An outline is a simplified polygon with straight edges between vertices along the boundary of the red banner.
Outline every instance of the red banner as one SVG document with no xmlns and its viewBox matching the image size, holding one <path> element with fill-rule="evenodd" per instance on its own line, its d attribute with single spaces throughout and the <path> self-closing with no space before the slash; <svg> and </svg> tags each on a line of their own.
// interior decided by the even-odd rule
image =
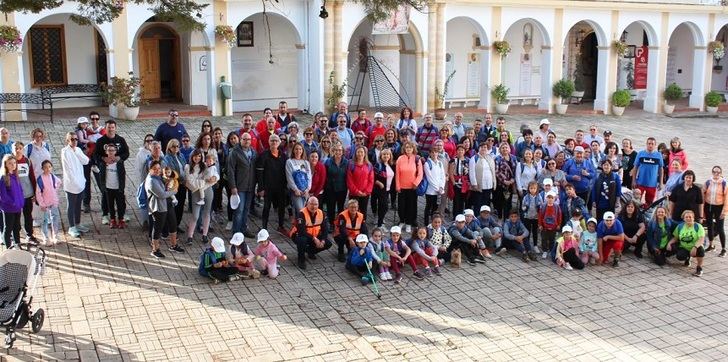
<svg viewBox="0 0 728 362">
<path fill-rule="evenodd" d="M 634 80 L 634 89 L 647 89 L 648 62 L 648 46 L 642 46 L 635 49 L 635 53 Z"/>
</svg>

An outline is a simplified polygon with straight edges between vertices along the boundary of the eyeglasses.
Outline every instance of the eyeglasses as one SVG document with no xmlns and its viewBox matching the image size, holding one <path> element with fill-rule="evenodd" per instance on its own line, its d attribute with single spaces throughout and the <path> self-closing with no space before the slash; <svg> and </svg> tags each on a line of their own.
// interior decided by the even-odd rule
<svg viewBox="0 0 728 362">
<path fill-rule="evenodd" d="M 313 136 L 313 133 L 304 133 L 305 136 Z"/>
<path fill-rule="evenodd" d="M 97 117 L 91 117 L 90 120 L 98 120 L 101 118 Z"/>
<path fill-rule="evenodd" d="M 251 138 L 242 138 L 241 141 L 251 141 Z"/>
<path fill-rule="evenodd" d="M 719 170 L 713 170 L 712 173 L 715 174 L 719 174 L 722 172 Z"/>
<path fill-rule="evenodd" d="M 183 139 L 182 142 L 185 143 L 189 143 L 190 140 L 188 139 Z"/>
<path fill-rule="evenodd" d="M 376 140 L 373 142 L 378 143 L 382 143 L 385 141 L 383 140 L 379 139 L 381 140 Z"/>
<path fill-rule="evenodd" d="M 70 138 L 70 141 L 78 141 L 78 138 Z"/>
<path fill-rule="evenodd" d="M 177 113 L 171 113 L 170 116 L 173 117 L 179 117 L 179 114 Z"/>
</svg>

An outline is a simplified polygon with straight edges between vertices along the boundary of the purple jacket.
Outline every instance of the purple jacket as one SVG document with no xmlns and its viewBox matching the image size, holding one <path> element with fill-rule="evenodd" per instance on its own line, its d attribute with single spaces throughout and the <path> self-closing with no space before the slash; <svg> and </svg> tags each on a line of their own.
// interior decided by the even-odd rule
<svg viewBox="0 0 728 362">
<path fill-rule="evenodd" d="M 17 175 L 13 174 L 10 177 L 10 187 L 5 187 L 5 180 L 0 178 L 0 212 L 18 213 L 22 211 L 25 200 L 23 194 L 22 188 L 18 179 Z"/>
</svg>

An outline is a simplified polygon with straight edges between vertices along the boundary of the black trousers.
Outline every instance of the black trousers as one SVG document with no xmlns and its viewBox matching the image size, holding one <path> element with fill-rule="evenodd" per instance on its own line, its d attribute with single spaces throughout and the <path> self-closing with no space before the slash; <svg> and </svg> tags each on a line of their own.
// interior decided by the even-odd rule
<svg viewBox="0 0 728 362">
<path fill-rule="evenodd" d="M 26 233 L 26 236 L 30 237 L 33 236 L 33 216 L 32 218 L 33 202 L 32 197 L 28 198 L 25 198 L 23 210 L 22 211 L 24 223 L 23 222 L 24 229 Z"/>
<path fill-rule="evenodd" d="M 447 250 L 447 254 L 451 255 L 453 250 L 457 249 L 461 249 L 462 256 L 466 258 L 466 260 L 472 261 L 474 257 L 478 252 L 478 250 L 470 244 L 454 240 L 453 239 L 451 243 Z"/>
<path fill-rule="evenodd" d="M 498 186 L 494 192 L 493 198 L 493 202 L 496 213 L 500 218 L 505 219 L 509 212 L 512 207 L 512 194 L 510 189 L 502 186 Z M 474 210 L 476 213 L 479 212 L 479 208 Z"/>
<path fill-rule="evenodd" d="M 369 200 L 369 196 L 350 196 L 350 199 L 354 199 L 358 202 L 359 210 L 363 215 L 365 221 L 367 218 L 367 212 Z"/>
<path fill-rule="evenodd" d="M 82 202 L 84 206 L 89 206 L 91 198 L 91 176 L 90 178 L 91 170 L 91 164 L 89 163 L 83 166 L 83 172 L 85 179 L 85 187 L 83 191 L 83 195 Z"/>
<path fill-rule="evenodd" d="M 5 212 L 1 212 L 2 220 L 0 224 L 1 230 L 3 237 L 3 241 L 7 249 L 14 244 L 20 243 L 20 220 L 21 214 L 20 212 L 14 213 Z"/>
<path fill-rule="evenodd" d="M 490 205 L 492 200 L 492 196 L 493 190 L 489 189 L 487 189 L 480 191 L 475 191 L 471 190 L 469 203 L 471 207 L 475 212 L 479 212 L 480 208 L 484 205 Z"/>
<path fill-rule="evenodd" d="M 160 212 L 154 212 L 150 215 L 152 221 L 150 231 L 150 236 L 152 240 L 159 240 L 162 234 L 167 235 L 170 233 L 169 224 L 173 225 L 176 220 L 174 215 L 174 211 Z M 176 233 L 176 226 L 174 226 L 173 233 Z"/>
<path fill-rule="evenodd" d="M 352 273 L 360 278 L 369 275 L 369 272 L 366 265 L 354 265 L 350 263 L 347 261 L 345 268 Z M 371 265 L 372 272 L 372 276 L 374 276 L 374 271 L 379 269 L 375 260 L 372 260 L 372 267 Z"/>
<path fill-rule="evenodd" d="M 110 189 L 106 188 L 106 197 L 109 205 L 107 205 L 111 220 L 117 219 L 117 214 L 119 220 L 123 220 L 125 214 L 126 208 L 125 197 L 122 190 L 116 189 Z"/>
<path fill-rule="evenodd" d="M 302 236 L 294 236 L 294 242 L 296 243 L 297 249 L 298 261 L 305 261 L 305 255 L 308 254 L 309 256 L 314 255 L 322 251 L 329 249 L 333 245 L 331 241 L 325 237 L 318 239 L 324 241 L 324 245 L 323 248 L 317 248 L 314 243 L 313 238 L 307 235 Z"/>
<path fill-rule="evenodd" d="M 264 204 L 262 216 L 262 225 L 264 229 L 267 229 L 269 215 L 271 206 L 275 207 L 278 215 L 278 224 L 279 228 L 283 228 L 285 219 L 284 216 L 286 204 L 285 201 L 285 195 L 286 193 L 281 190 L 276 190 L 278 191 L 265 192 L 264 197 Z"/>
<path fill-rule="evenodd" d="M 584 264 L 581 260 L 576 254 L 575 248 L 571 248 L 563 253 L 562 255 L 565 262 L 569 263 L 572 268 L 579 270 L 584 269 Z"/>
<path fill-rule="evenodd" d="M 229 281 L 231 276 L 238 274 L 238 268 L 231 266 L 226 267 L 216 268 L 211 268 L 207 271 L 210 277 L 210 278 L 224 282 Z"/>
<path fill-rule="evenodd" d="M 348 236 L 346 235 L 339 235 L 334 237 L 334 240 L 337 245 L 337 249 L 338 255 L 344 255 L 344 248 L 346 248 L 346 255 L 347 253 L 347 256 L 351 249 L 351 247 L 348 242 Z"/>
<path fill-rule="evenodd" d="M 625 240 L 623 243 L 622 252 L 627 251 L 631 246 L 635 246 L 635 254 L 639 255 L 643 255 L 642 254 L 643 247 L 646 241 L 646 235 L 644 234 L 639 237 L 638 238 L 635 244 L 630 243 Z M 624 234 L 628 237 L 632 237 L 635 235 L 628 235 Z"/>
<path fill-rule="evenodd" d="M 416 226 L 417 206 L 418 199 L 417 198 L 417 194 L 415 189 L 401 189 L 399 196 L 398 207 L 398 211 L 400 222 L 412 226 Z"/>
<path fill-rule="evenodd" d="M 720 241 L 722 249 L 725 250 L 726 246 L 726 237 L 724 229 L 724 219 L 721 219 L 721 215 L 723 207 L 723 205 L 712 205 L 705 203 L 704 206 L 704 213 L 706 220 L 706 226 L 708 230 L 708 238 L 711 243 L 717 235 Z"/>
<path fill-rule="evenodd" d="M 428 225 L 430 221 L 431 216 L 438 210 L 438 200 L 440 197 L 440 195 L 425 195 L 425 202 L 426 200 L 423 221 L 423 225 Z"/>
<path fill-rule="evenodd" d="M 223 188 L 224 186 L 222 182 L 218 182 L 213 188 L 213 193 L 212 210 L 217 212 L 218 211 L 222 210 L 222 200 Z"/>
<path fill-rule="evenodd" d="M 188 191 L 186 187 L 181 183 L 180 183 L 176 197 L 178 201 L 177 207 L 175 205 L 176 226 L 179 227 L 180 223 L 181 223 L 184 211 L 185 203 Z"/>
<path fill-rule="evenodd" d="M 467 193 L 462 193 L 461 188 L 456 186 L 454 187 L 453 208 L 452 213 L 453 217 L 463 213 L 467 199 Z"/>
<path fill-rule="evenodd" d="M 347 192 L 346 190 L 337 192 L 328 190 L 326 199 L 327 209 L 327 216 L 330 223 L 335 224 L 336 216 L 344 210 L 344 206 L 346 198 Z"/>
<path fill-rule="evenodd" d="M 532 245 L 534 246 L 538 246 L 538 219 L 531 219 L 523 218 L 522 220 L 525 226 L 529 233 L 529 237 L 532 241 Z M 527 240 L 524 241 L 528 241 L 528 238 Z"/>
<path fill-rule="evenodd" d="M 107 197 L 105 193 L 101 192 L 101 201 L 102 215 L 108 215 L 109 212 L 108 207 L 108 202 Z M 101 189 L 100 184 L 101 186 L 100 173 L 92 173 L 96 182 L 97 186 Z M 89 194 L 90 196 L 90 191 Z"/>
<path fill-rule="evenodd" d="M 387 212 L 389 208 L 388 192 L 383 189 L 374 187 L 375 188 L 371 196 L 372 211 L 377 215 L 377 225 L 382 225 Z"/>
</svg>

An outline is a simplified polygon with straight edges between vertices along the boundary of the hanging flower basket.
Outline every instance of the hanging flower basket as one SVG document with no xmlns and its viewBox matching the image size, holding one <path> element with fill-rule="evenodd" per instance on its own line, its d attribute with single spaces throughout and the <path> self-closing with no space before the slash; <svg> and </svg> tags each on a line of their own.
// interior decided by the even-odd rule
<svg viewBox="0 0 728 362">
<path fill-rule="evenodd" d="M 231 48 L 237 46 L 237 38 L 235 32 L 230 25 L 219 25 L 215 27 L 215 34 L 217 39 L 226 43 Z"/>
<path fill-rule="evenodd" d="M 627 43 L 623 41 L 614 41 L 613 46 L 615 50 L 618 57 L 622 58 L 626 56 L 628 52 L 629 47 Z"/>
<path fill-rule="evenodd" d="M 506 41 L 496 41 L 492 44 L 495 50 L 501 57 L 505 57 L 511 52 L 511 48 L 508 42 Z"/>
<path fill-rule="evenodd" d="M 720 41 L 713 41 L 709 43 L 708 48 L 709 53 L 711 53 L 714 59 L 717 61 L 721 60 L 725 55 L 725 48 L 724 44 Z"/>
<path fill-rule="evenodd" d="M 0 50 L 6 53 L 10 53 L 19 51 L 22 46 L 22 38 L 20 37 L 20 33 L 16 27 L 12 26 L 7 26 L 3 25 L 5 26 L 0 26 Z"/>
</svg>

